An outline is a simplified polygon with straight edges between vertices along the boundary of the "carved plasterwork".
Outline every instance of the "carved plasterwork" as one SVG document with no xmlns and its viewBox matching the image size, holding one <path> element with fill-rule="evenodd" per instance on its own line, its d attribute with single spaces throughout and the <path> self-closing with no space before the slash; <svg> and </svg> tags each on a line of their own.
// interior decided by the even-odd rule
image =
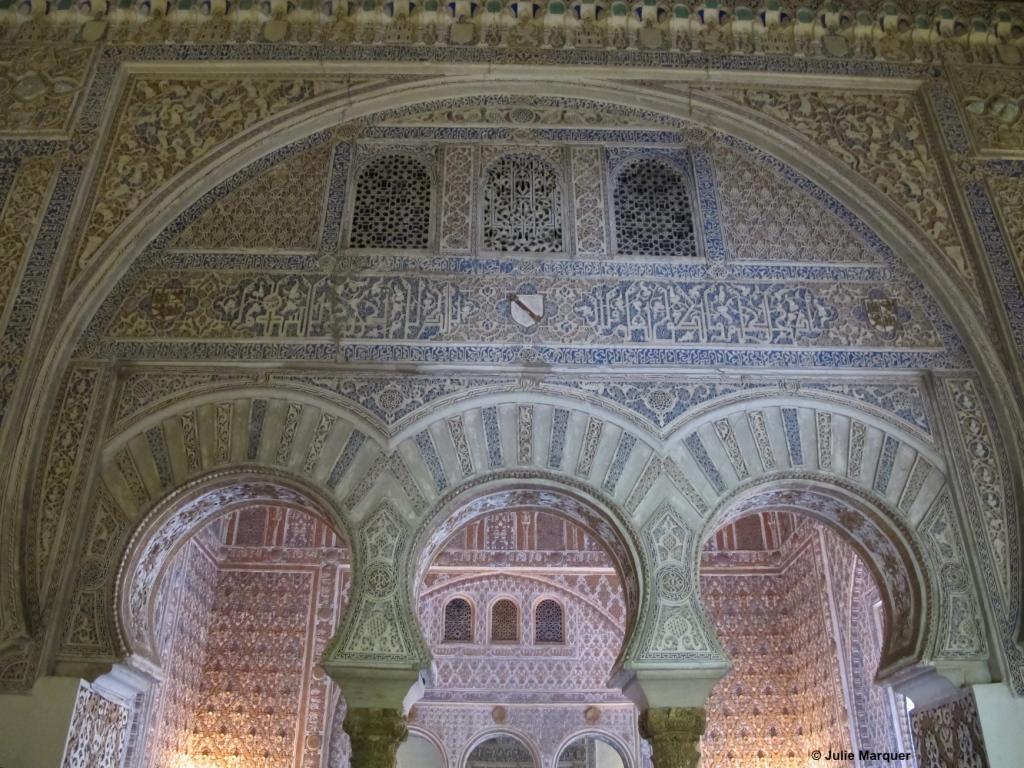
<svg viewBox="0 0 1024 768">
<path fill-rule="evenodd" d="M 113 658 L 116 653 L 115 639 L 111 631 L 114 626 L 113 606 L 114 580 L 117 564 L 128 538 L 131 525 L 120 509 L 105 490 L 100 488 L 91 506 L 91 519 L 75 581 L 73 595 L 65 620 L 60 655 L 64 660 L 93 656 Z"/>
<path fill-rule="evenodd" d="M 645 365 L 869 366 L 917 369 L 966 361 L 943 353 L 951 332 L 927 298 L 870 251 L 830 252 L 813 266 L 806 243 L 793 242 L 756 264 L 658 264 L 601 258 L 610 219 L 605 143 L 657 155 L 655 144 L 679 146 L 678 123 L 623 106 L 613 109 L 516 97 L 474 113 L 464 98 L 458 107 L 411 112 L 370 126 L 376 143 L 425 135 L 446 143 L 436 182 L 435 239 L 460 254 L 367 254 L 356 277 L 343 282 L 284 250 L 310 250 L 330 230 L 330 217 L 346 205 L 332 181 L 323 232 L 312 232 L 328 171 L 309 158 L 325 153 L 333 138 L 221 188 L 190 212 L 200 219 L 176 243 L 190 249 L 268 249 L 227 262 L 197 254 L 147 253 L 109 327 L 120 333 L 86 352 L 127 362 L 151 355 L 175 367 L 184 359 L 246 360 L 276 356 L 308 360 L 618 363 Z M 896 514 L 920 520 L 944 470 L 914 442 L 881 434 L 877 421 L 845 421 L 849 414 L 822 414 L 807 432 L 806 413 L 818 408 L 793 406 L 782 433 L 765 422 L 779 413 L 773 406 L 714 423 L 697 438 L 683 424 L 711 399 L 754 388 L 749 382 L 655 380 L 641 374 L 587 381 L 570 376 L 486 406 L 482 452 L 473 408 L 439 425 L 415 425 L 418 441 L 374 460 L 369 441 L 332 410 L 273 395 L 206 397 L 225 382 L 192 372 L 148 388 L 140 374 L 114 403 L 118 428 L 133 430 L 98 463 L 111 477 L 113 502 L 131 516 L 202 471 L 240 461 L 294 470 L 335 491 L 349 513 L 369 516 L 381 489 L 394 494 L 398 515 L 416 516 L 473 473 L 519 463 L 523 479 L 542 466 L 581 473 L 640 521 L 658 508 L 648 496 L 665 482 L 698 517 L 711 511 L 718 490 L 763 471 L 812 464 L 886 496 Z M 157 63 L 114 72 L 136 52 L 112 48 L 89 101 L 91 126 L 109 123 L 111 145 L 84 166 L 96 175 L 96 190 L 62 190 L 88 218 L 66 244 L 89 261 L 128 216 L 137 216 L 160 185 L 203 159 L 216 156 L 249 129 L 310 101 L 332 85 L 310 78 L 287 82 L 253 73 L 196 80 L 155 74 Z M 879 186 L 954 259 L 960 242 L 917 97 L 818 91 L 780 101 L 747 91 L 742 102 L 791 124 Z M 669 63 L 654 50 L 705 50 L 707 67 L 731 60 L 739 70 L 752 66 L 741 52 L 801 43 L 805 72 L 900 78 L 902 88 L 924 68 L 882 66 L 862 58 L 928 56 L 904 34 L 860 42 L 846 55 L 834 29 L 827 40 L 723 25 L 672 22 L 646 33 L 630 21 L 619 30 L 586 28 L 538 34 L 546 51 L 484 45 L 458 49 L 477 61 L 514 54 L 525 64 L 558 54 L 562 39 L 623 49 L 586 53 L 590 62 Z M 472 255 L 482 144 L 560 157 L 565 246 L 577 249 L 560 261 L 538 254 L 486 262 Z M 285 380 L 304 391 L 333 390 L 338 408 L 359 410 L 385 435 L 397 436 L 429 410 L 487 393 L 517 391 L 515 378 L 377 376 L 374 380 L 277 370 L 259 381 Z M 403 57 L 401 45 L 433 30 L 440 44 L 415 49 L 427 57 L 448 57 L 463 30 L 420 18 L 398 24 L 346 20 L 330 33 L 355 34 L 367 45 L 358 49 L 323 48 L 322 56 Z M 913 387 L 832 382 L 829 394 L 870 400 L 882 421 L 908 423 L 914 436 L 932 435 L 928 415 Z M 811 218 L 829 242 L 855 218 L 823 193 L 811 204 L 773 207 L 771 215 Z M 502 313 L 512 291 L 545 295 L 544 321 L 527 332 Z M 603 426 L 581 447 L 577 406 L 558 405 L 561 417 L 551 418 L 551 401 L 572 389 L 576 400 L 599 404 Z M 229 35 L 218 10 L 204 31 L 178 32 L 190 42 L 142 52 L 146 57 L 193 57 L 193 43 Z M 322 32 L 318 22 L 301 27 L 286 9 L 281 22 L 295 58 Z M 131 31 L 155 41 L 180 24 L 156 13 Z M 753 196 L 721 194 L 735 222 L 749 223 Z M 773 204 L 782 199 L 774 172 L 751 174 Z M 533 38 L 495 26 L 472 39 L 489 44 L 494 33 L 517 45 Z M 98 636 L 79 620 L 93 609 L 72 601 L 83 650 Z M 679 571 L 648 574 L 674 595 L 686 585 Z M 204 396 L 155 418 L 178 394 L 179 385 Z M 692 205 L 714 203 L 714 187 L 703 176 Z M 212 59 L 263 55 L 210 47 Z M 656 440 L 676 434 L 687 441 L 664 451 Z M 712 228 L 728 222 L 701 209 L 701 222 Z M 637 425 L 646 437 L 620 436 L 623 423 Z M 670 606 L 661 620 L 678 625 L 680 606 Z M 119 105 L 104 79 L 126 87 Z M 260 40 L 263 22 L 252 21 L 246 34 Z M 381 591 L 388 577 L 377 568 L 372 583 Z M 335 181 L 351 170 L 341 161 L 332 170 Z M 29 21 L 18 33 L 29 38 L 40 26 Z M 115 20 L 108 31 L 117 39 L 126 26 Z M 353 348 L 334 343 L 340 337 L 366 344 Z M 815 206 L 835 214 L 834 230 Z M 350 482 L 353 466 L 368 483 Z M 519 414 L 518 432 L 503 414 Z M 709 148 L 709 167 L 722 159 Z M 789 231 L 803 238 L 800 220 Z"/>
<path fill-rule="evenodd" d="M 454 489 L 441 498 L 420 528 L 416 536 L 417 548 L 423 552 L 422 559 L 411 568 L 412 583 L 421 583 L 427 567 L 436 554 L 458 529 L 473 520 L 498 510 L 541 510 L 560 516 L 581 527 L 603 545 L 621 579 L 628 615 L 625 623 L 627 639 L 632 632 L 642 600 L 640 575 L 647 571 L 640 563 L 646 561 L 646 552 L 638 547 L 633 526 L 621 517 L 621 513 L 604 499 L 604 509 L 599 510 L 594 504 L 553 485 L 549 488 L 531 487 L 546 474 L 524 471 L 498 473 L 482 477 Z M 521 479 L 522 485 L 512 490 L 473 492 L 474 485 L 485 487 L 498 481 L 508 482 Z M 583 493 L 592 490 L 586 484 L 575 483 Z M 563 485 L 567 482 L 559 478 L 556 483 Z"/>
<path fill-rule="evenodd" d="M 656 566 L 655 574 L 649 585 L 651 604 L 633 660 L 636 664 L 661 664 L 676 661 L 722 662 L 726 658 L 723 646 L 718 642 L 714 628 L 697 591 L 696 567 L 699 560 L 696 534 L 682 520 L 672 505 L 666 502 L 656 511 L 644 532 L 648 549 Z"/>
<path fill-rule="evenodd" d="M 971 766 L 985 766 L 989 763 L 977 705 L 973 691 L 966 687 L 950 700 L 930 708 L 915 708 L 911 716 L 911 723 L 919 767 L 924 768 L 956 768 Z"/>
<path fill-rule="evenodd" d="M 182 170 L 223 142 L 235 137 L 255 124 L 342 84 L 306 79 L 245 78 L 194 80 L 182 80 L 135 77 L 127 83 L 115 126 L 104 155 L 105 161 L 92 197 L 91 213 L 81 238 L 78 265 L 80 269 L 88 266 L 103 243 L 126 218 L 150 194 Z"/>
<path fill-rule="evenodd" d="M 759 755 L 774 768 L 801 768 L 818 744 L 828 744 L 836 751 L 850 748 L 849 716 L 844 707 L 843 678 L 840 670 L 841 648 L 834 636 L 842 630 L 828 610 L 829 586 L 825 574 L 832 565 L 819 547 L 816 526 L 807 526 L 785 543 L 773 568 L 746 568 L 741 558 L 750 552 L 724 552 L 706 561 L 700 577 L 701 591 L 722 641 L 729 650 L 732 667 L 712 691 L 707 704 L 707 729 L 702 745 L 701 765 L 707 768 L 731 768 L 740 750 Z M 889 742 L 871 743 L 872 749 L 880 749 Z M 829 556 L 839 555 L 841 548 L 830 551 Z M 835 599 L 847 599 L 837 593 Z"/>
<path fill-rule="evenodd" d="M 7 303 L 12 299 L 31 239 L 42 214 L 52 178 L 60 158 L 53 156 L 26 158 L 19 166 L 5 200 L 0 201 L 0 317 L 6 318 L 10 308 Z"/>
<path fill-rule="evenodd" d="M 410 726 L 442 746 L 452 765 L 463 765 L 474 747 L 489 738 L 501 734 L 511 734 L 542 760 L 536 765 L 554 765 L 561 747 L 583 734 L 597 735 L 615 745 L 622 754 L 630 756 L 629 765 L 640 765 L 640 741 L 637 729 L 637 711 L 632 702 L 592 705 L 586 703 L 545 706 L 534 703 L 519 705 L 514 704 L 494 706 L 490 703 L 471 706 L 452 706 L 442 703 L 423 701 L 414 706 L 408 717 Z"/>
<path fill-rule="evenodd" d="M 1021 156 L 1024 151 L 1024 72 L 1020 68 L 988 67 L 964 67 L 954 66 L 946 69 L 956 89 L 961 109 L 975 146 L 978 150 L 987 154 Z"/>
<path fill-rule="evenodd" d="M 1016 257 L 1015 262 L 1024 281 L 1024 169 L 1020 172 L 1014 175 L 993 175 L 989 177 L 988 183 L 1010 242 Z M 1024 147 L 1024 139 L 1020 145 Z"/>
<path fill-rule="evenodd" d="M 92 420 L 102 386 L 100 370 L 92 368 L 73 368 L 66 377 L 60 400 L 48 432 L 50 439 L 46 461 L 40 469 L 36 512 L 25 543 L 35 570 L 28 576 L 35 592 L 31 596 L 37 609 L 45 607 L 59 584 L 63 564 L 71 538 L 80 493 L 84 485 L 83 466 L 88 460 L 95 432 Z"/>
<path fill-rule="evenodd" d="M 942 601 L 939 607 L 941 615 L 938 621 L 940 634 L 936 653 L 945 658 L 977 658 L 986 656 L 988 646 L 984 637 L 982 618 L 974 581 L 967 567 L 966 551 L 956 519 L 950 493 L 947 488 L 937 498 L 919 527 L 923 543 L 939 566 L 940 592 Z"/>
<path fill-rule="evenodd" d="M 130 710 L 127 706 L 107 698 L 83 680 L 79 687 L 68 731 L 68 740 L 60 768 L 118 768 L 122 766 L 124 751 L 128 738 Z"/>
<path fill-rule="evenodd" d="M 456 701 L 497 696 L 503 700 L 587 700 L 588 693 L 598 700 L 610 698 L 615 692 L 606 690 L 609 677 L 622 645 L 624 612 L 612 616 L 608 610 L 623 610 L 622 598 L 615 574 L 560 574 L 556 566 L 547 570 L 543 566 L 532 569 L 527 575 L 495 572 L 462 576 L 449 567 L 440 573 L 428 573 L 427 585 L 418 602 L 420 623 L 434 658 L 433 697 Z M 456 595 L 467 595 L 477 607 L 472 643 L 444 644 L 438 619 L 447 600 Z M 555 597 L 565 608 L 565 643 L 539 648 L 534 641 L 536 629 L 532 608 L 541 597 Z M 498 643 L 492 641 L 493 619 L 487 615 L 498 599 L 512 600 L 518 609 L 515 641 Z"/>
<path fill-rule="evenodd" d="M 342 630 L 325 653 L 325 666 L 330 667 L 345 664 L 363 665 L 376 663 L 385 665 L 414 666 L 422 660 L 417 655 L 420 651 L 411 635 L 416 631 L 412 625 L 409 597 L 400 580 L 400 554 L 406 551 L 406 528 L 393 506 L 386 502 L 378 506 L 359 530 L 357 538 L 359 557 L 350 609 Z"/>
<path fill-rule="evenodd" d="M 292 251 L 312 251 L 317 247 L 326 185 L 330 168 L 331 143 L 323 142 L 275 165 L 265 173 L 241 185 L 212 206 L 193 224 L 182 232 L 171 247 L 194 250 L 216 249 L 254 249 Z"/>
<path fill-rule="evenodd" d="M 339 332 L 331 323 L 335 306 L 342 305 L 340 334 L 343 338 L 368 342 L 429 341 L 454 344 L 473 342 L 509 343 L 526 337 L 522 328 L 509 317 L 493 315 L 494 296 L 506 296 L 521 287 L 515 277 L 469 275 L 462 277 L 380 275 L 351 278 L 333 299 L 328 292 L 332 281 L 327 273 L 261 273 L 177 271 L 147 271 L 133 287 L 122 309 L 106 329 L 108 353 L 145 348 L 131 344 L 168 338 L 185 340 L 222 339 L 227 341 L 329 339 Z M 921 303 L 899 284 L 889 286 L 903 314 L 903 322 L 889 329 L 873 327 L 863 307 L 881 289 L 871 282 L 816 281 L 799 284 L 756 282 L 733 284 L 696 281 L 665 283 L 639 279 L 541 278 L 531 283 L 537 292 L 564 300 L 550 303 L 544 322 L 532 327 L 529 339 L 536 343 L 594 345 L 662 346 L 666 344 L 730 346 L 773 344 L 810 348 L 822 346 L 860 348 L 934 348 L 942 343 Z M 173 312 L 166 311 L 168 296 L 174 296 Z M 735 316 L 718 307 L 736 305 Z"/>
<path fill-rule="evenodd" d="M 788 181 L 778 178 L 770 168 L 756 164 L 733 150 L 716 153 L 714 165 L 721 208 L 723 234 L 730 258 L 746 261 L 852 262 L 869 263 L 876 262 L 879 257 L 846 226 L 820 203 Z M 765 189 L 774 189 L 773 195 L 764 195 Z"/>
<path fill-rule="evenodd" d="M 883 677 L 919 659 L 928 641 L 930 613 L 936 609 L 934 575 L 916 539 L 905 526 L 898 523 L 892 513 L 873 509 L 870 502 L 851 494 L 840 486 L 823 486 L 813 489 L 779 488 L 746 494 L 737 502 L 726 505 L 726 518 L 733 519 L 762 508 L 792 511 L 813 517 L 841 531 L 870 569 L 882 593 L 886 628 L 886 638 L 878 674 Z"/>
<path fill-rule="evenodd" d="M 973 507 L 977 510 L 972 527 L 979 544 L 985 548 L 1000 591 L 1001 599 L 1010 603 L 1019 603 L 1019 596 L 1013 597 L 1019 588 L 1019 574 L 1015 575 L 1014 565 L 1018 557 L 1018 542 L 1016 528 L 1009 518 L 1013 500 L 1004 482 L 1001 458 L 994 440 L 993 428 L 981 397 L 974 382 L 969 379 L 951 379 L 946 381 L 947 391 L 955 408 L 953 412 L 958 436 L 968 461 L 968 486 L 976 501 Z"/>
<path fill-rule="evenodd" d="M 696 590 L 696 538 L 692 529 L 682 521 L 676 509 L 666 502 L 655 512 L 644 531 L 644 538 L 656 567 L 649 588 L 650 614 L 646 621 L 634 660 L 635 664 L 663 664 L 667 662 L 720 662 L 725 658 L 725 649 L 717 640 L 711 618 L 701 603 Z"/>
<path fill-rule="evenodd" d="M 395 122 L 414 124 L 433 124 L 555 126 L 633 127 L 664 128 L 671 124 L 667 118 L 661 121 L 645 116 L 633 116 L 621 110 L 608 111 L 592 105 L 555 106 L 528 100 L 517 103 L 509 98 L 508 102 L 417 111 L 403 116 Z"/>
<path fill-rule="evenodd" d="M 147 758 L 140 763 L 155 768 L 172 768 L 186 761 L 264 763 L 268 766 L 319 765 L 334 696 L 333 684 L 316 664 L 345 607 L 351 579 L 347 548 L 329 526 L 300 509 L 256 506 L 240 509 L 198 531 L 173 559 L 163 579 L 154 608 L 162 657 L 162 680 L 153 689 L 147 722 L 138 725 L 135 749 Z"/>
<path fill-rule="evenodd" d="M 508 344 L 545 345 L 517 352 L 552 361 L 584 362 L 569 345 L 596 349 L 586 355 L 648 360 L 647 347 L 668 364 L 711 364 L 702 349 L 713 347 L 721 364 L 744 365 L 756 355 L 758 366 L 767 362 L 750 347 L 772 345 L 772 359 L 783 366 L 797 359 L 794 351 L 838 347 L 856 350 L 856 364 L 882 365 L 876 349 L 904 349 L 906 363 L 922 367 L 958 354 L 959 342 L 920 286 L 903 278 L 902 268 L 864 224 L 824 191 L 779 162 L 769 162 L 750 149 L 722 154 L 722 175 L 717 180 L 711 153 L 693 150 L 694 166 L 687 161 L 656 183 L 689 188 L 691 220 L 680 248 L 695 259 L 705 250 L 713 264 L 676 267 L 655 276 L 644 262 L 666 250 L 641 242 L 615 255 L 608 232 L 626 211 L 646 211 L 652 207 L 619 184 L 624 161 L 631 170 L 678 160 L 678 152 L 637 146 L 637 132 L 624 132 L 607 148 L 563 143 L 569 146 L 513 146 L 493 141 L 484 127 L 444 126 L 442 135 L 481 141 L 480 147 L 430 141 L 421 147 L 423 157 L 445 150 L 429 202 L 425 190 L 415 206 L 417 221 L 438 223 L 440 247 L 424 229 L 415 240 L 345 239 L 361 247 L 337 259 L 330 253 L 342 226 L 339 210 L 361 210 L 359 201 L 365 196 L 344 152 L 337 150 L 319 259 L 234 254 L 230 261 L 216 262 L 212 253 L 159 253 L 154 246 L 128 274 L 92 321 L 81 349 L 93 357 L 337 356 L 339 343 L 359 348 L 342 354 L 380 360 L 465 359 L 451 347 L 471 343 L 475 361 L 506 359 Z M 439 256 L 448 249 L 470 250 L 471 240 L 485 239 L 483 220 L 520 204 L 552 219 L 520 243 L 521 235 L 498 229 L 519 256 L 493 274 L 474 256 L 455 261 Z M 508 158 L 536 158 L 531 193 L 501 197 L 488 206 L 482 180 Z M 384 110 L 359 152 L 383 160 L 411 152 L 401 109 Z M 786 233 L 808 227 L 812 243 L 774 242 L 771 237 L 751 245 L 751 231 L 765 223 L 756 199 L 783 200 L 790 207 L 764 214 L 786 219 Z M 232 201 L 275 160 L 310 151 L 299 142 L 267 157 L 217 188 Z M 561 248 L 575 261 L 613 258 L 621 264 L 536 265 L 521 249 L 554 255 Z M 514 294 L 536 298 L 535 322 L 522 324 L 505 299 Z M 174 223 L 163 237 L 171 237 L 198 215 L 219 221 L 221 209 L 201 204 Z M 411 212 L 375 199 L 362 204 L 397 221 Z M 573 128 L 573 136 L 599 142 L 605 130 Z M 543 97 L 537 102 L 581 107 L 593 102 Z M 849 230 L 844 239 L 853 250 L 836 255 L 833 235 Z M 560 211 L 575 208 L 575 227 L 562 227 Z M 725 272 L 726 250 L 746 263 Z M 609 113 L 644 116 L 650 114 L 618 106 Z M 651 134 L 660 141 L 679 141 L 678 133 Z M 393 247 L 401 242 L 417 246 L 412 252 Z M 538 170 L 550 163 L 558 179 Z M 345 264 L 342 275 L 326 261 Z M 801 362 L 834 357 L 798 356 Z"/>
<path fill-rule="evenodd" d="M 11 133 L 38 136 L 42 134 L 64 134 L 69 130 L 72 118 L 91 72 L 95 47 L 80 45 L 13 45 L 5 43 L 0 54 L 0 134 Z"/>
<path fill-rule="evenodd" d="M 149 514 L 133 535 L 120 569 L 115 598 L 117 604 L 121 644 L 131 652 L 156 660 L 159 652 L 151 620 L 153 613 L 152 601 L 156 599 L 156 590 L 171 558 L 188 538 L 214 519 L 242 506 L 261 505 L 296 507 L 330 520 L 323 502 L 298 487 L 293 480 L 272 477 L 268 473 L 252 474 L 241 472 L 213 476 L 204 482 L 192 485 L 168 497 Z"/>
<path fill-rule="evenodd" d="M 6 40 L 63 42 L 81 38 L 92 40 L 105 36 L 118 44 L 175 43 L 205 44 L 261 42 L 327 48 L 350 46 L 384 49 L 385 55 L 408 52 L 409 60 L 421 60 L 430 52 L 468 58 L 481 50 L 510 63 L 564 61 L 567 47 L 598 56 L 659 61 L 668 56 L 679 59 L 699 53 L 736 58 L 757 53 L 828 59 L 838 65 L 876 61 L 929 63 L 943 57 L 954 61 L 1020 63 L 1024 58 L 1015 31 L 1021 20 L 1011 12 L 1014 6 L 964 0 L 951 3 L 894 3 L 869 13 L 863 3 L 828 4 L 818 1 L 807 3 L 798 19 L 767 3 L 723 3 L 707 14 L 697 2 L 677 3 L 672 13 L 652 5 L 634 14 L 606 13 L 592 6 L 574 14 L 561 4 L 542 1 L 532 10 L 495 7 L 476 13 L 453 12 L 442 5 L 426 8 L 398 5 L 330 7 L 313 16 L 300 7 L 243 8 L 215 5 L 198 18 L 191 7 L 168 6 L 156 14 L 142 7 L 96 7 L 87 18 L 76 6 L 41 6 L 29 16 L 11 8 L 0 14 L 1 32 Z"/>
<path fill-rule="evenodd" d="M 764 90 L 715 91 L 715 95 L 727 97 L 790 126 L 866 178 L 905 210 L 912 220 L 924 230 L 941 249 L 957 273 L 973 285 L 974 273 L 963 247 L 937 164 L 934 148 L 929 145 L 926 115 L 922 115 L 918 101 L 910 95 L 815 91 L 765 91 Z"/>
</svg>

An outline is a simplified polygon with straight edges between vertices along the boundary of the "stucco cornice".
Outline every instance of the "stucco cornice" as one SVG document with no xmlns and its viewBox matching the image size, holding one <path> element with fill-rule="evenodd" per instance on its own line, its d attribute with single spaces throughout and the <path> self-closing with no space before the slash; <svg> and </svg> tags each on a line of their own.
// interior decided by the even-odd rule
<svg viewBox="0 0 1024 768">
<path fill-rule="evenodd" d="M 927 64 L 952 56 L 955 60 L 1012 65 L 1024 64 L 1024 15 L 1018 6 L 990 2 L 934 3 L 848 1 L 844 4 L 814 0 L 798 6 L 785 6 L 773 0 L 737 3 L 600 0 L 567 4 L 561 0 L 547 0 L 528 6 L 495 0 L 483 4 L 398 1 L 393 3 L 343 1 L 320 3 L 250 2 L 228 3 L 223 0 L 144 0 L 116 5 L 105 0 L 84 0 L 67 4 L 25 2 L 0 8 L 0 37 L 14 40 L 106 40 L 119 44 L 176 42 L 188 44 L 239 43 L 287 43 L 292 51 L 296 45 L 351 48 L 363 57 L 379 47 L 387 59 L 402 60 L 401 49 L 418 49 L 417 59 L 498 57 L 523 62 L 573 50 L 588 61 L 599 63 L 603 52 L 660 52 L 685 57 L 692 54 L 766 54 Z"/>
</svg>

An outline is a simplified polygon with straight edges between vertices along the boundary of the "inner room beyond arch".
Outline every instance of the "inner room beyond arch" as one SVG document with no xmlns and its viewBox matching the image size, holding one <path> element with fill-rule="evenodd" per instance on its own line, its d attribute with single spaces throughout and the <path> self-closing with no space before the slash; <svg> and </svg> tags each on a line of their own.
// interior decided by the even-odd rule
<svg viewBox="0 0 1024 768">
<path fill-rule="evenodd" d="M 449 534 L 425 570 L 417 594 L 418 619 L 433 659 L 425 692 L 409 714 L 410 724 L 444 745 L 447 755 L 462 755 L 467 767 L 536 765 L 548 765 L 560 755 L 559 748 L 585 729 L 618 743 L 625 741 L 630 766 L 640 766 L 640 739 L 635 727 L 635 705 L 610 684 L 624 641 L 628 610 L 619 574 L 603 543 L 585 528 L 536 500 L 532 505 L 512 494 L 510 508 L 489 504 L 490 512 L 473 516 Z M 579 768 L 597 768 L 592 759 Z"/>
</svg>

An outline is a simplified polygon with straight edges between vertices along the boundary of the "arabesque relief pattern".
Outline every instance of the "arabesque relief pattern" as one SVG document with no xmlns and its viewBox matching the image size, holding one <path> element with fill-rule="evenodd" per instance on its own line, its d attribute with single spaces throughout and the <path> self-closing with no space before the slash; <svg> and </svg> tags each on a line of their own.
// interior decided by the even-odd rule
<svg viewBox="0 0 1024 768">
<path fill-rule="evenodd" d="M 21 135 L 34 138 L 41 134 L 65 135 L 69 132 L 76 107 L 81 102 L 97 47 L 85 45 L 7 45 L 0 61 L 0 136 Z"/>
<path fill-rule="evenodd" d="M 332 531 L 305 511 L 270 507 L 243 509 L 201 531 L 172 562 L 157 606 L 166 679 L 153 693 L 156 702 L 150 731 L 139 737 L 150 758 L 142 764 L 156 768 L 180 765 L 183 760 L 241 760 L 263 762 L 269 766 L 320 765 L 326 731 L 335 707 L 333 686 L 316 664 L 345 607 L 351 582 L 347 551 Z"/>
<path fill-rule="evenodd" d="M 760 755 L 772 765 L 787 768 L 805 766 L 811 750 L 827 745 L 837 751 L 850 749 L 849 718 L 839 666 L 842 662 L 831 639 L 840 629 L 828 611 L 828 593 L 823 587 L 825 562 L 818 547 L 816 527 L 807 525 L 785 544 L 784 561 L 760 574 L 743 561 L 730 562 L 728 553 L 704 562 L 700 583 L 721 640 L 732 658 L 733 667 L 712 692 L 707 705 L 708 727 L 701 742 L 702 767 L 726 768 L 747 755 Z M 755 573 L 734 573 L 749 568 Z"/>
<path fill-rule="evenodd" d="M 918 765 L 922 768 L 982 767 L 988 765 L 984 739 L 978 720 L 977 707 L 972 691 L 966 690 L 948 701 L 934 707 L 915 711 L 911 718 L 912 727 L 918 748 Z"/>
<path fill-rule="evenodd" d="M 121 768 L 127 742 L 131 713 L 128 707 L 105 696 L 83 681 L 80 685 L 76 698 L 61 768 Z"/>
</svg>

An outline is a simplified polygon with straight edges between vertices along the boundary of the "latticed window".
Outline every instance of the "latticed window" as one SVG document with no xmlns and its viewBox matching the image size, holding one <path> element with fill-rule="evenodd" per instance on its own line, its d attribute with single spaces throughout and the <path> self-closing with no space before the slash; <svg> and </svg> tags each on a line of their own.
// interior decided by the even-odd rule
<svg viewBox="0 0 1024 768">
<path fill-rule="evenodd" d="M 529 154 L 515 153 L 503 156 L 488 167 L 485 181 L 483 221 L 484 246 L 487 250 L 509 252 L 560 252 L 563 248 L 561 191 L 556 169 L 543 159 Z"/>
<path fill-rule="evenodd" d="M 494 603 L 491 610 L 491 642 L 515 642 L 519 639 L 518 624 L 518 607 L 514 601 L 506 599 L 501 599 Z"/>
<path fill-rule="evenodd" d="M 535 608 L 535 643 L 564 643 L 564 616 L 561 604 L 554 600 L 546 599 L 539 602 Z"/>
<path fill-rule="evenodd" d="M 456 598 L 446 604 L 444 610 L 444 642 L 472 642 L 472 611 L 470 603 L 466 599 Z"/>
<path fill-rule="evenodd" d="M 613 196 L 616 228 L 616 246 L 619 254 L 673 257 L 695 257 L 697 253 L 691 204 L 683 174 L 665 162 L 654 159 L 643 159 L 632 163 L 619 173 Z"/>
<path fill-rule="evenodd" d="M 429 247 L 431 180 L 427 169 L 418 159 L 402 154 L 394 154 L 374 159 L 361 168 L 357 176 L 355 200 L 349 243 L 353 248 L 408 248 L 421 249 Z"/>
</svg>

